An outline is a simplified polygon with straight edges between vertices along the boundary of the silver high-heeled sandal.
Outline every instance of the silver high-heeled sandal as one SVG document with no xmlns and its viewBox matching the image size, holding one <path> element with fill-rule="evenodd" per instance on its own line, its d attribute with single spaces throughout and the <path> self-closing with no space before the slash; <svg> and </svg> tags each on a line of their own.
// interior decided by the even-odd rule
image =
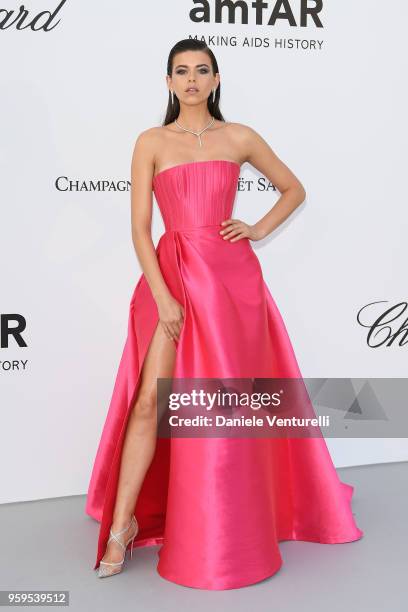
<svg viewBox="0 0 408 612">
<path fill-rule="evenodd" d="M 125 559 L 127 547 L 130 541 L 132 543 L 130 549 L 130 558 L 132 558 L 133 550 L 133 542 L 139 530 L 137 521 L 134 515 L 133 515 L 129 525 L 119 532 L 115 533 L 110 528 L 110 536 L 107 542 L 107 544 L 112 540 L 116 541 L 120 545 L 124 552 L 122 560 L 118 562 L 105 562 L 101 560 L 98 569 L 98 578 L 106 577 L 122 572 L 123 564 Z M 135 523 L 136 527 L 135 533 L 124 543 L 117 538 L 127 531 L 133 523 Z M 110 571 L 109 567 L 113 567 Z M 113 569 L 114 567 L 119 569 Z"/>
</svg>

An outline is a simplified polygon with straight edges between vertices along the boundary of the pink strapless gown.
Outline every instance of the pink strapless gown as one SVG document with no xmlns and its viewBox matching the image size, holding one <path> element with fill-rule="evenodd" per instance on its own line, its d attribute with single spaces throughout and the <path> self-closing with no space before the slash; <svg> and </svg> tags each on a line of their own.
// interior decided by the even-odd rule
<svg viewBox="0 0 408 612">
<path fill-rule="evenodd" d="M 157 570 L 162 577 L 182 585 L 204 589 L 232 589 L 255 583 L 276 573 L 283 564 L 278 542 L 285 540 L 298 540 L 333 544 L 359 540 L 364 534 L 356 525 L 351 508 L 353 487 L 340 481 L 324 439 L 317 438 L 158 438 L 155 455 L 146 475 L 135 509 L 140 528 L 134 547 L 161 544 Z M 177 349 L 174 377 L 265 378 L 302 377 L 282 318 L 263 278 L 260 264 L 247 237 L 231 244 L 219 234 L 222 220 L 231 218 L 240 169 L 236 161 L 212 160 L 184 163 L 160 172 L 153 180 L 153 188 L 166 228 L 156 247 L 160 268 L 173 296 L 184 306 L 185 318 Z M 122 447 L 128 418 L 139 388 L 141 367 L 158 321 L 157 307 L 143 273 L 131 297 L 127 338 L 119 366 L 108 413 L 95 459 L 87 497 L 86 513 L 101 522 L 95 570 L 104 554 L 111 524 L 117 487 Z"/>
</svg>

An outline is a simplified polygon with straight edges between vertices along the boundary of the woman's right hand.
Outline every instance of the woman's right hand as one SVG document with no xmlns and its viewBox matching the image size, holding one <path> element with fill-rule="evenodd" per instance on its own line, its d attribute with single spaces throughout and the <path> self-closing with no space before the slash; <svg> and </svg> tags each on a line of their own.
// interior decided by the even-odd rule
<svg viewBox="0 0 408 612">
<path fill-rule="evenodd" d="M 158 310 L 160 322 L 168 338 L 178 340 L 180 335 L 184 319 L 184 307 L 170 294 L 157 300 L 156 302 Z"/>
</svg>

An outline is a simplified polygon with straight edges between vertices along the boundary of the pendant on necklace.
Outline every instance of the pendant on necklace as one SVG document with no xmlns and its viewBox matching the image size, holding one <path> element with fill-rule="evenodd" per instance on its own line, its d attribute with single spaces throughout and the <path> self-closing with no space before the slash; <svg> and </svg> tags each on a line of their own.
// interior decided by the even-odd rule
<svg viewBox="0 0 408 612">
<path fill-rule="evenodd" d="M 185 128 L 178 123 L 177 119 L 175 119 L 175 122 L 178 127 L 185 131 L 193 134 L 197 136 L 199 141 L 199 146 L 202 147 L 202 143 L 201 134 L 206 130 L 214 123 L 215 119 L 214 115 L 211 120 L 207 126 L 200 131 L 194 131 L 187 128 Z"/>
</svg>

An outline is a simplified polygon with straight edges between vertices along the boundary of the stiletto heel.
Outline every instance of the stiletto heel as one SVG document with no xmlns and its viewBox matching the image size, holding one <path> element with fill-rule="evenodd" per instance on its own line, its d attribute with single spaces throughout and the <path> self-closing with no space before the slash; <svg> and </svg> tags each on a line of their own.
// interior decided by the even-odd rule
<svg viewBox="0 0 408 612">
<path fill-rule="evenodd" d="M 133 543 L 135 538 L 137 534 L 137 531 L 136 534 L 133 536 L 130 549 L 130 559 L 132 559 L 133 551 Z"/>
<path fill-rule="evenodd" d="M 115 574 L 120 573 L 122 570 L 126 555 L 127 546 L 131 542 L 130 554 L 130 558 L 132 558 L 133 548 L 133 543 L 136 536 L 139 530 L 137 521 L 134 515 L 133 515 L 129 525 L 120 531 L 115 534 L 110 528 L 110 536 L 107 542 L 107 544 L 112 540 L 116 541 L 116 543 L 120 545 L 124 552 L 122 560 L 118 562 L 106 562 L 101 560 L 98 569 L 98 576 L 99 578 L 111 576 Z M 134 522 L 136 528 L 135 533 L 124 543 L 117 538 L 127 531 Z M 119 568 L 115 570 L 113 569 L 109 570 L 106 566 Z"/>
</svg>

